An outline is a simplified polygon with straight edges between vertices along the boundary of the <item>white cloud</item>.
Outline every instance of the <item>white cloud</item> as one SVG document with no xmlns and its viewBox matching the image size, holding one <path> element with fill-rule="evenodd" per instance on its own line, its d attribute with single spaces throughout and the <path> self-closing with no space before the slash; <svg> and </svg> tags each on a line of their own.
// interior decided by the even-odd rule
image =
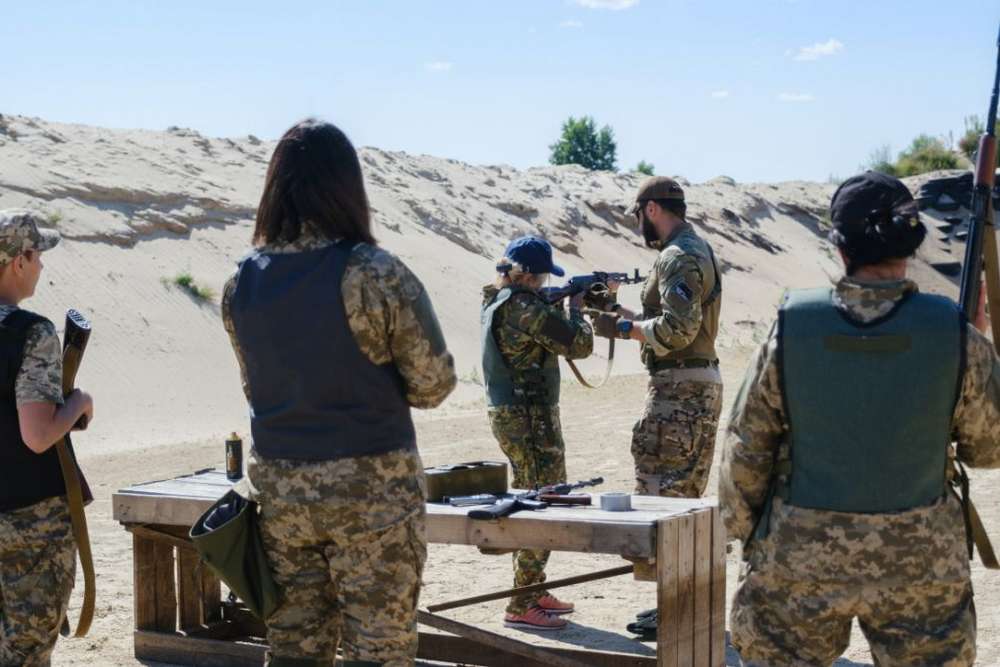
<svg viewBox="0 0 1000 667">
<path fill-rule="evenodd" d="M 616 11 L 621 10 L 628 9 L 637 5 L 640 0 L 572 0 L 576 5 L 590 9 L 604 9 Z"/>
<path fill-rule="evenodd" d="M 435 61 L 433 62 L 429 62 L 425 64 L 425 68 L 429 71 L 434 72 L 441 72 L 450 71 L 453 67 L 453 63 L 445 61 Z"/>
<path fill-rule="evenodd" d="M 810 46 L 805 46 L 798 49 L 792 58 L 797 61 L 810 61 L 817 60 L 822 57 L 832 56 L 837 54 L 844 50 L 844 44 L 836 39 L 832 38 L 824 42 L 818 42 Z"/>
<path fill-rule="evenodd" d="M 578 29 L 583 27 L 583 23 L 577 20 L 566 20 L 559 23 L 559 28 L 570 29 Z"/>
<path fill-rule="evenodd" d="M 805 93 L 793 93 L 783 92 L 778 95 L 778 100 L 783 102 L 796 103 L 806 103 L 815 101 L 815 97 L 811 94 Z"/>
<path fill-rule="evenodd" d="M 730 97 L 730 92 L 727 90 L 716 90 L 709 95 L 714 99 L 724 99 Z"/>
</svg>

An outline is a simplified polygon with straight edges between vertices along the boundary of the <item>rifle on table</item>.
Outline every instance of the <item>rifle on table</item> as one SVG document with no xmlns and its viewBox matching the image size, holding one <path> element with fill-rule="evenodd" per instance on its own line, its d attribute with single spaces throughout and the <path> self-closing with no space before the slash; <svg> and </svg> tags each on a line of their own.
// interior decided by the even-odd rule
<svg viewBox="0 0 1000 667">
<path fill-rule="evenodd" d="M 960 307 L 970 322 L 974 322 L 978 313 L 982 275 L 984 269 L 994 348 L 1000 343 L 1000 269 L 998 261 L 993 194 L 996 177 L 997 153 L 996 123 L 1000 93 L 1000 32 L 998 32 L 997 47 L 997 63 L 985 130 L 979 140 L 965 256 L 961 278 Z M 995 553 L 978 513 L 969 496 L 969 480 L 961 464 L 956 460 L 955 476 L 961 489 L 961 498 L 965 520 L 970 560 L 973 555 L 973 543 L 977 547 L 984 566 L 990 569 L 1000 569 Z"/>
<path fill-rule="evenodd" d="M 564 299 L 581 293 L 585 294 L 585 302 L 589 298 L 601 304 L 605 304 L 614 298 L 608 286 L 609 281 L 621 284 L 637 284 L 645 281 L 636 267 L 632 276 L 626 273 L 596 271 L 589 274 L 580 275 L 571 277 L 564 286 L 542 288 L 540 292 L 544 300 L 551 304 L 556 304 Z M 587 381 L 572 360 L 567 359 L 566 361 L 574 375 L 581 385 L 593 389 L 599 388 L 607 382 L 613 367 L 615 344 L 615 339 L 609 338 L 607 365 L 603 379 L 597 384 L 592 384 Z"/>
<path fill-rule="evenodd" d="M 72 447 L 70 436 L 68 432 L 55 446 L 65 484 L 73 535 L 84 576 L 84 597 L 74 637 L 84 637 L 89 630 L 93 618 L 95 603 L 95 574 L 84 505 L 93 499 L 92 493 L 77 463 Z M 65 397 L 74 390 L 76 378 L 91 332 L 90 322 L 80 312 L 71 309 L 67 312 L 63 348 L 63 368 L 62 389 Z M 86 428 L 86 417 L 82 416 L 75 426 L 79 428 Z M 69 626 L 65 619 L 61 633 L 65 636 L 69 634 Z"/>
<path fill-rule="evenodd" d="M 601 476 L 590 479 L 569 484 L 564 483 L 544 486 L 537 489 L 502 499 L 487 508 L 469 510 L 468 514 L 469 518 L 479 520 L 491 520 L 501 518 L 522 510 L 533 510 L 544 509 L 549 504 L 539 498 L 550 495 L 566 498 L 572 490 L 602 484 L 604 480 Z M 566 504 L 585 504 L 571 502 Z"/>
</svg>

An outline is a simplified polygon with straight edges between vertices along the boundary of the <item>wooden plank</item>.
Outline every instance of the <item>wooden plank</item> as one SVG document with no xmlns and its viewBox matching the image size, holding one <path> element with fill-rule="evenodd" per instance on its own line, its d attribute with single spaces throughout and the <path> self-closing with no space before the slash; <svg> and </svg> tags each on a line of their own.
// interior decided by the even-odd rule
<svg viewBox="0 0 1000 667">
<path fill-rule="evenodd" d="M 707 509 L 694 512 L 694 620 L 693 639 L 694 667 L 711 667 L 711 593 L 712 541 L 712 510 Z"/>
<path fill-rule="evenodd" d="M 202 606 L 202 586 L 199 554 L 192 548 L 177 547 L 177 586 L 178 622 L 180 630 L 189 631 L 200 627 L 206 623 L 203 617 Z"/>
<path fill-rule="evenodd" d="M 183 526 L 189 527 L 216 502 L 217 498 L 206 498 L 181 500 L 168 496 L 145 495 L 147 496 L 117 493 L 112 498 L 114 520 L 124 523 L 136 523 Z"/>
<path fill-rule="evenodd" d="M 678 667 L 693 667 L 694 643 L 695 583 L 694 561 L 695 537 L 695 518 L 693 513 L 681 518 L 679 523 L 678 554 Z"/>
<path fill-rule="evenodd" d="M 221 582 L 211 571 L 207 566 L 201 563 L 199 569 L 200 573 L 202 594 L 202 605 L 203 619 L 206 624 L 220 620 L 222 617 Z"/>
<path fill-rule="evenodd" d="M 155 591 L 155 630 L 171 633 L 177 629 L 177 603 L 175 591 L 175 547 L 161 542 L 154 542 L 155 578 L 152 586 Z"/>
<path fill-rule="evenodd" d="M 156 628 L 156 591 L 155 586 L 156 572 L 155 543 L 133 534 L 133 582 L 134 624 L 136 630 L 152 630 Z"/>
<path fill-rule="evenodd" d="M 473 641 L 511 654 L 514 661 L 508 664 L 518 664 L 519 657 L 524 657 L 551 667 L 588 667 L 589 663 L 581 660 L 560 655 L 547 649 L 481 629 L 421 610 L 417 610 L 417 617 L 418 623 L 464 637 Z"/>
<path fill-rule="evenodd" d="M 679 522 L 671 519 L 664 519 L 657 525 L 657 579 L 658 621 L 657 654 L 659 667 L 678 667 L 678 637 L 679 633 L 678 602 L 678 574 Z"/>
<path fill-rule="evenodd" d="M 711 602 L 711 667 L 725 667 L 726 657 L 726 641 L 725 637 L 726 619 L 725 611 L 726 607 L 726 550 L 727 536 L 719 507 L 711 507 L 712 524 Z"/>
<path fill-rule="evenodd" d="M 186 637 L 181 635 L 137 630 L 134 634 L 134 649 L 136 659 L 179 665 L 196 665 L 200 667 L 258 667 L 263 664 L 265 653 L 267 649 L 266 645 L 247 641 L 225 641 L 203 638 Z"/>
<path fill-rule="evenodd" d="M 470 665 L 481 665 L 489 667 L 510 667 L 515 664 L 519 667 L 548 667 L 549 662 L 540 662 L 522 656 L 512 657 L 511 654 L 461 637 L 433 633 L 419 632 L 418 659 Z M 607 652 L 551 647 L 547 649 L 558 655 L 579 660 L 596 667 L 652 667 L 656 665 L 656 657 L 613 652 Z"/>
</svg>

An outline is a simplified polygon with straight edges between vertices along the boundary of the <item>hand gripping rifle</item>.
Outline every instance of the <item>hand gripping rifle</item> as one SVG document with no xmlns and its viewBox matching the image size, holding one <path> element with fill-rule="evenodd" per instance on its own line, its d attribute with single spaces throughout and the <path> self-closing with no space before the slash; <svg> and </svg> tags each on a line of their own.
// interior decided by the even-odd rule
<svg viewBox="0 0 1000 667">
<path fill-rule="evenodd" d="M 1000 279 L 993 199 L 993 190 L 996 178 L 997 152 L 996 124 L 1000 91 L 1000 33 L 998 33 L 997 48 L 998 54 L 993 88 L 984 133 L 979 140 L 975 170 L 971 212 L 960 289 L 960 307 L 970 322 L 974 322 L 978 313 L 982 275 L 985 267 L 985 281 L 990 312 L 994 347 L 1000 343 Z M 984 566 L 990 569 L 1000 569 L 998 561 L 978 513 L 969 496 L 969 481 L 963 466 L 956 460 L 954 478 L 961 490 L 961 498 L 965 519 L 969 556 L 973 557 L 973 543 L 977 547 Z"/>
<path fill-rule="evenodd" d="M 535 490 L 515 495 L 511 497 L 502 499 L 498 502 L 486 508 L 469 510 L 468 514 L 469 518 L 479 520 L 491 520 L 501 518 L 522 510 L 532 510 L 543 509 L 548 506 L 546 502 L 539 500 L 540 496 L 551 495 L 564 496 L 574 489 L 598 485 L 603 483 L 603 477 L 596 477 L 591 479 L 569 484 L 559 484 L 544 486 Z"/>
<path fill-rule="evenodd" d="M 581 293 L 585 293 L 585 298 L 590 297 L 604 302 L 613 301 L 613 296 L 608 286 L 609 281 L 621 284 L 637 284 L 645 281 L 645 277 L 641 276 L 637 267 L 633 274 L 614 272 L 595 271 L 589 274 L 574 276 L 563 286 L 542 288 L 540 292 L 544 300 L 551 304 L 556 304 L 568 297 L 572 297 Z M 566 361 L 574 375 L 581 385 L 593 389 L 599 388 L 607 382 L 613 367 L 615 344 L 615 339 L 609 337 L 609 343 L 607 361 L 604 377 L 598 384 L 592 384 L 586 380 L 574 362 L 568 359 Z"/>
<path fill-rule="evenodd" d="M 82 637 L 87 634 L 93 618 L 95 602 L 95 575 L 84 504 L 94 498 L 76 460 L 68 432 L 56 445 L 59 461 L 65 484 L 73 534 L 84 576 L 84 597 L 74 637 Z M 71 309 L 67 312 L 63 348 L 63 373 L 62 388 L 64 396 L 68 396 L 74 389 L 76 377 L 91 331 L 90 322 L 79 312 Z M 75 427 L 86 428 L 86 418 L 82 416 Z M 69 625 L 64 621 L 62 632 L 64 636 L 69 634 Z"/>
</svg>

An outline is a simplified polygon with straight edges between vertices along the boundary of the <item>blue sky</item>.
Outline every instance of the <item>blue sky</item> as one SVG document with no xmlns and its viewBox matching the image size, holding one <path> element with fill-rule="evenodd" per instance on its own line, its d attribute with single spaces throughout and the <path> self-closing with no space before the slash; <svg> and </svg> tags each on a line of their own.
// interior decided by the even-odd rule
<svg viewBox="0 0 1000 667">
<path fill-rule="evenodd" d="M 192 127 L 209 136 L 255 135 L 272 139 L 301 117 L 315 114 L 342 126 L 356 144 L 435 155 L 472 162 L 527 167 L 543 164 L 566 116 L 587 114 L 615 129 L 622 169 L 646 159 L 662 173 L 702 180 L 724 173 L 740 180 L 822 179 L 852 174 L 877 146 L 888 144 L 897 152 L 919 133 L 960 133 L 964 116 L 986 112 L 993 72 L 1000 7 L 995 0 L 655 0 L 253 1 L 152 2 L 103 0 L 99 3 L 62 2 L 6 3 L 0 28 L 5 64 L 0 73 L 0 111 L 112 127 L 166 128 L 171 125 Z"/>
</svg>

